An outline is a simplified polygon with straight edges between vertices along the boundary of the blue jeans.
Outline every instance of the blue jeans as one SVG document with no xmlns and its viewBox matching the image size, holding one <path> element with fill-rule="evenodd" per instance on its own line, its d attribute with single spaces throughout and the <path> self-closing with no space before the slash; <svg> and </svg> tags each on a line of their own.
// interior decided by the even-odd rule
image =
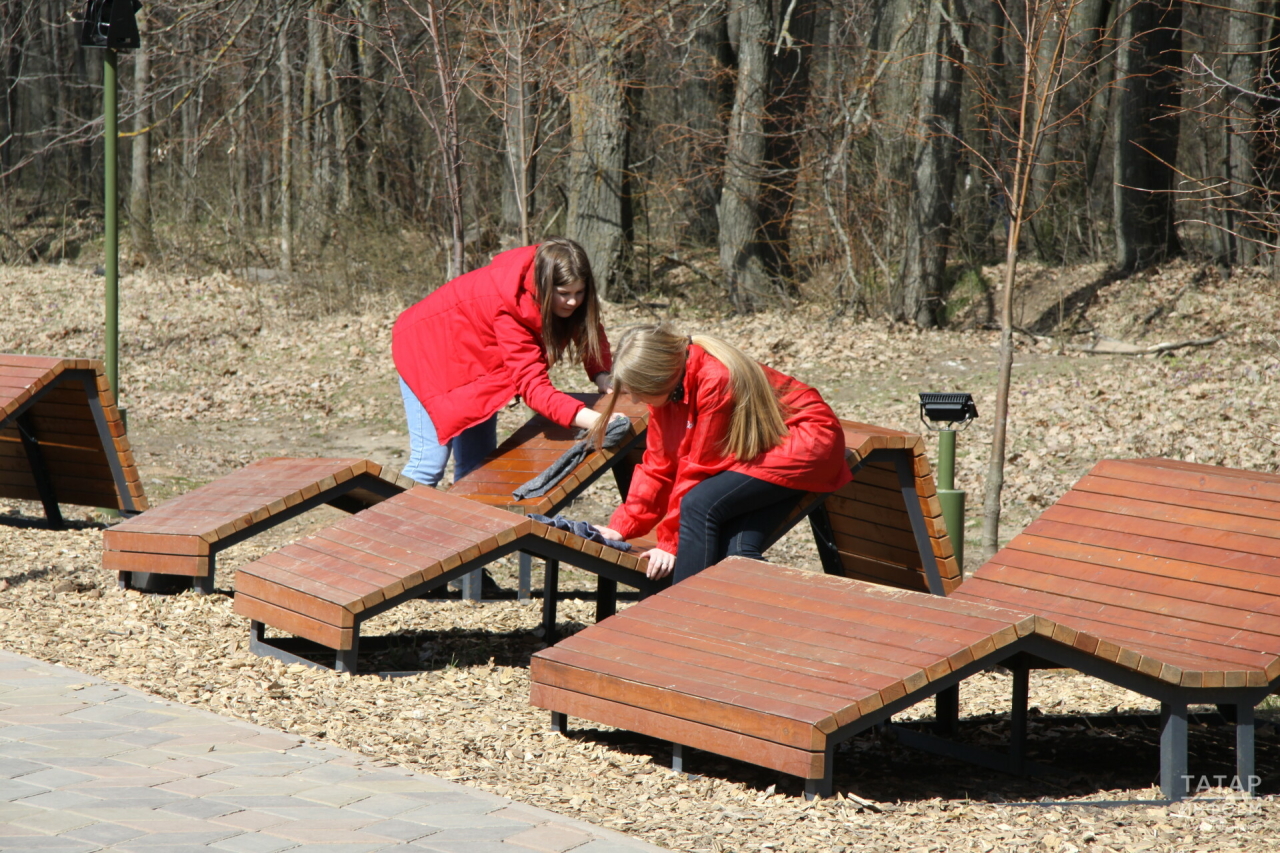
<svg viewBox="0 0 1280 853">
<path fill-rule="evenodd" d="M 680 528 L 677 553 L 673 571 L 673 583 L 678 583 L 730 556 L 742 556 L 760 560 L 768 541 L 799 503 L 805 492 L 777 485 L 741 473 L 725 471 L 704 480 L 684 495 L 680 504 Z"/>
<path fill-rule="evenodd" d="M 497 414 L 465 430 L 443 445 L 439 442 L 436 430 L 426 410 L 404 380 L 399 380 L 405 409 L 410 443 L 410 456 L 402 471 L 402 475 L 422 484 L 436 486 L 442 478 L 452 449 L 455 466 L 454 478 L 455 482 L 477 467 L 497 447 Z"/>
</svg>

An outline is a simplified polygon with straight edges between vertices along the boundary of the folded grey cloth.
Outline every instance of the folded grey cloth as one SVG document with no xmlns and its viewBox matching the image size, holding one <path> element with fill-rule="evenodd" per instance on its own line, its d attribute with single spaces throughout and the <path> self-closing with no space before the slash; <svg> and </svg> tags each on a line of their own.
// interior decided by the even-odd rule
<svg viewBox="0 0 1280 853">
<path fill-rule="evenodd" d="M 626 552 L 632 550 L 632 546 L 624 541 L 610 539 L 605 537 L 590 523 L 583 521 L 569 519 L 561 515 L 550 517 L 538 514 L 531 514 L 527 518 L 556 528 L 570 532 L 589 541 L 597 542 L 618 550 Z"/>
<path fill-rule="evenodd" d="M 591 443 L 584 438 L 586 431 L 581 431 L 576 437 L 580 439 L 545 470 L 513 491 L 514 498 L 518 500 L 530 497 L 539 497 L 550 491 L 584 459 L 591 448 Z M 620 444 L 630 430 L 630 419 L 623 417 L 618 417 L 611 420 L 606 429 L 603 444 L 604 448 L 612 448 Z"/>
</svg>

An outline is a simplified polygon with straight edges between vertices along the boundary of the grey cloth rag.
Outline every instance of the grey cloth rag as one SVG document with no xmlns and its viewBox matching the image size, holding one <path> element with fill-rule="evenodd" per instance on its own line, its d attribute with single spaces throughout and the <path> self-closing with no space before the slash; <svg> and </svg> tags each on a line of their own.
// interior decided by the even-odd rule
<svg viewBox="0 0 1280 853">
<path fill-rule="evenodd" d="M 580 439 L 545 470 L 513 491 L 514 498 L 518 500 L 530 497 L 540 497 L 550 491 L 582 461 L 591 449 L 591 443 L 584 438 L 586 431 L 581 431 L 576 437 Z M 607 426 L 602 446 L 610 449 L 620 444 L 630 430 L 630 419 L 622 417 L 611 419 Z"/>
<path fill-rule="evenodd" d="M 626 552 L 632 550 L 632 546 L 628 542 L 609 539 L 603 536 L 593 525 L 584 521 L 568 519 L 561 515 L 550 517 L 538 514 L 530 514 L 529 519 L 567 531 L 590 541 L 597 542 L 618 550 Z"/>
</svg>

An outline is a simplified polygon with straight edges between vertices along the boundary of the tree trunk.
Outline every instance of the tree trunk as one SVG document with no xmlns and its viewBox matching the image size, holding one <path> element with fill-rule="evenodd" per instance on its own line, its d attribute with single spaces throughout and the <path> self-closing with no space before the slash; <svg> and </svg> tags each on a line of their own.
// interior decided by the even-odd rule
<svg viewBox="0 0 1280 853">
<path fill-rule="evenodd" d="M 896 315 L 923 328 L 931 328 L 939 324 L 952 217 L 960 112 L 961 65 L 958 46 L 953 42 L 939 8 L 936 4 L 929 11 L 927 21 L 929 52 L 922 57 L 919 131 L 922 137 L 917 141 L 903 278 Z"/>
<path fill-rule="evenodd" d="M 682 167 L 683 205 L 687 226 L 682 236 L 691 244 L 701 246 L 714 245 L 717 233 L 716 207 L 719 200 L 726 128 L 724 118 L 731 104 L 732 92 L 726 83 L 726 68 L 729 63 L 727 17 L 724 0 L 716 0 L 706 8 L 698 7 L 695 13 L 706 16 L 706 22 L 693 31 L 687 53 L 682 59 L 682 78 L 676 93 L 679 105 L 679 114 L 684 120 L 686 137 L 680 142 L 687 153 Z"/>
<path fill-rule="evenodd" d="M 281 107 L 280 174 L 280 263 L 282 271 L 291 272 L 293 267 L 292 199 L 293 151 L 292 129 L 294 121 L 292 106 L 292 66 L 289 47 L 289 32 L 290 17 L 286 16 L 281 23 L 278 39 Z"/>
<path fill-rule="evenodd" d="M 1179 140 L 1178 113 L 1180 98 L 1177 87 L 1181 45 L 1181 4 L 1176 0 L 1141 0 L 1119 15 L 1118 23 L 1117 84 L 1114 146 L 1116 262 L 1121 274 L 1128 274 L 1181 252 L 1175 225 L 1174 194 L 1177 178 L 1174 168 Z"/>
<path fill-rule="evenodd" d="M 147 36 L 148 29 L 147 14 L 145 9 L 136 17 L 141 38 L 140 46 L 134 54 L 134 98 L 136 111 L 134 125 L 137 134 L 132 139 L 129 201 L 128 205 L 131 241 L 133 250 L 148 259 L 156 253 L 152 224 L 150 166 L 150 133 L 146 130 L 150 121 L 150 85 L 151 81 L 150 54 L 151 43 Z"/>
<path fill-rule="evenodd" d="M 602 296 L 615 302 L 632 294 L 632 202 L 627 172 L 630 131 L 626 89 L 628 78 L 623 45 L 610 44 L 622 28 L 622 9 L 618 0 L 608 0 L 580 10 L 572 25 L 576 31 L 573 52 L 574 65 L 583 70 L 570 97 L 572 144 L 569 171 L 568 235 L 582 245 L 589 258 Z"/>
<path fill-rule="evenodd" d="M 730 299 L 735 310 L 748 311 L 767 301 L 771 295 L 772 279 L 764 260 L 760 206 L 766 154 L 766 102 L 770 75 L 768 50 L 770 13 L 768 0 L 745 0 L 731 13 L 730 38 L 736 37 L 736 77 L 733 106 L 728 133 L 724 170 L 724 183 L 717 208 L 720 266 L 728 284 Z"/>
<path fill-rule="evenodd" d="M 504 52 L 504 68 L 502 84 L 505 92 L 503 104 L 504 157 L 502 206 L 503 232 L 508 235 L 514 235 L 521 246 L 532 243 L 531 221 L 537 172 L 538 120 L 536 105 L 538 96 L 532 73 L 530 51 L 530 12 L 536 11 L 525 7 L 527 0 L 508 0 L 507 27 L 508 33 L 502 45 Z"/>
<path fill-rule="evenodd" d="M 1227 237 L 1230 253 L 1229 264 L 1247 266 L 1255 264 L 1258 256 L 1258 240 L 1265 238 L 1258 219 L 1261 207 L 1255 165 L 1254 141 L 1258 129 L 1255 98 L 1249 93 L 1257 91 L 1261 54 L 1267 48 L 1262 42 L 1262 22 L 1260 0 L 1230 0 L 1226 35 L 1224 79 L 1239 89 L 1223 92 L 1226 103 L 1224 111 L 1226 137 L 1227 185 L 1223 188 L 1226 196 Z"/>
</svg>

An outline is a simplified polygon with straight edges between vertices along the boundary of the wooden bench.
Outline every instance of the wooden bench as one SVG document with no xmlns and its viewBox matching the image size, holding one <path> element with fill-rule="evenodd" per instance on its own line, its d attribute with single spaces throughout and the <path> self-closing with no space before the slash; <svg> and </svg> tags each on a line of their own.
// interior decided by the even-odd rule
<svg viewBox="0 0 1280 853">
<path fill-rule="evenodd" d="M 1242 782 L 1254 776 L 1253 709 L 1280 684 L 1280 476 L 1163 459 L 1103 460 L 954 593 L 955 599 L 1023 609 L 1056 622 L 1055 643 L 1032 643 L 1014 663 L 1014 719 L 1025 717 L 1027 670 L 1044 666 L 1068 666 L 1160 701 L 1162 710 L 1161 785 L 1166 798 L 1178 799 L 1187 794 L 1187 705 L 1223 705 L 1236 721 L 1237 775 Z"/>
<path fill-rule="evenodd" d="M 808 795 L 830 795 L 833 751 L 837 744 L 1016 652 L 1026 637 L 1053 627 L 1026 613 L 801 571 L 732 557 L 532 656 L 530 702 L 553 712 L 553 727 L 563 731 L 570 715 L 672 741 L 676 769 L 682 769 L 682 746 L 694 747 L 803 777 Z"/>
<path fill-rule="evenodd" d="M 577 428 L 559 426 L 537 414 L 513 433 L 477 468 L 452 485 L 448 491 L 486 505 L 525 515 L 538 514 L 550 516 L 557 514 L 605 473 L 612 471 L 624 497 L 630 482 L 630 474 L 643 450 L 648 418 L 647 407 L 632 402 L 624 396 L 617 401 L 615 412 L 628 416 L 632 423 L 632 434 L 618 447 L 591 453 L 567 476 L 545 495 L 517 500 L 513 495 L 516 489 L 543 471 L 576 443 Z M 528 554 L 521 552 L 519 566 L 518 597 L 525 600 L 531 596 L 531 565 Z M 463 598 L 478 600 L 481 596 L 480 571 L 462 578 Z M 599 394 L 571 394 L 577 399 L 598 411 L 603 409 L 605 397 Z M 608 609 L 617 589 L 606 578 L 597 594 Z"/>
<path fill-rule="evenodd" d="M 833 494 L 812 496 L 797 513 L 809 517 L 825 572 L 887 585 L 945 595 L 961 583 L 961 573 L 945 525 L 923 439 L 918 435 L 842 419 L 848 458 L 855 480 Z"/>
<path fill-rule="evenodd" d="M 146 586 L 150 574 L 189 576 L 198 592 L 213 591 L 216 553 L 325 503 L 348 512 L 360 511 L 404 490 L 403 486 L 382 478 L 380 465 L 363 459 L 277 457 L 260 460 L 105 530 L 103 540 L 103 568 L 118 572 L 121 587 Z"/>
<path fill-rule="evenodd" d="M 60 529 L 63 523 L 58 503 L 110 508 L 129 516 L 147 508 L 147 501 L 124 428 L 100 361 L 17 355 L 0 355 L 0 497 L 41 501 L 50 526 Z"/>
<path fill-rule="evenodd" d="M 235 611 L 251 620 L 251 647 L 256 653 L 317 666 L 317 662 L 301 656 L 298 643 L 265 637 L 265 626 L 271 626 L 332 651 L 338 671 L 355 672 L 363 621 L 513 552 L 521 549 L 548 559 L 548 590 L 554 591 L 558 561 L 565 560 L 614 581 L 621 580 L 651 593 L 664 584 L 645 580 L 640 558 L 541 524 L 520 515 L 420 485 L 239 568 L 235 584 Z M 550 594 L 544 604 L 554 620 L 555 594 Z"/>
<path fill-rule="evenodd" d="M 804 776 L 808 794 L 829 792 L 831 744 L 928 696 L 951 690 L 971 672 L 999 661 L 1014 671 L 1010 751 L 1000 759 L 955 745 L 944 752 L 1015 772 L 1024 769 L 1028 673 L 1034 667 L 1067 666 L 1159 700 L 1162 708 L 1161 787 L 1171 801 L 1187 795 L 1187 706 L 1217 703 L 1235 719 L 1237 776 L 1246 787 L 1254 779 L 1253 708 L 1280 685 L 1280 476 L 1157 459 L 1103 462 L 948 598 L 871 587 L 848 580 L 728 561 L 534 656 L 532 702 L 553 712 L 553 726 L 562 727 L 567 713 Z M 873 661 L 901 662 L 904 647 L 921 655 L 910 659 L 924 674 L 908 674 L 899 697 L 881 694 L 882 706 L 866 716 L 863 677 Z M 1011 619 L 1018 636 L 998 632 L 957 654 L 948 643 L 970 640 L 957 619 Z M 904 743 L 935 749 L 941 745 L 923 734 L 903 731 Z M 620 631 L 646 638 L 624 655 Z M 856 650 L 842 637 L 859 631 Z M 818 675 L 831 684 L 805 681 Z"/>
</svg>

